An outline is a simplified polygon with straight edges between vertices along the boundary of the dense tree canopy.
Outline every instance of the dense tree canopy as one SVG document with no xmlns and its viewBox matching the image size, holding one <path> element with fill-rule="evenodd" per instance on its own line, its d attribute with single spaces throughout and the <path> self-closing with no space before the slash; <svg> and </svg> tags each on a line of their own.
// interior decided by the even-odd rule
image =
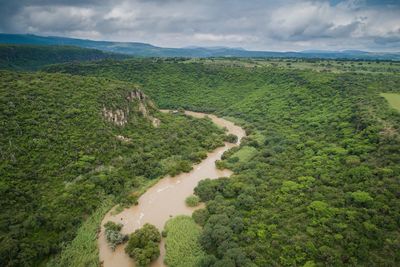
<svg viewBox="0 0 400 267">
<path fill-rule="evenodd" d="M 160 240 L 161 242 L 161 236 L 157 228 L 150 224 L 145 224 L 144 226 L 136 231 L 130 235 L 128 243 L 125 249 L 126 253 L 135 260 L 135 262 L 139 267 L 144 266 L 148 266 L 153 260 L 157 259 L 160 254 L 159 245 Z"/>
<path fill-rule="evenodd" d="M 36 70 L 46 65 L 66 62 L 81 61 L 90 61 L 104 59 L 122 59 L 129 57 L 125 55 L 105 52 L 99 50 L 82 48 L 71 46 L 59 46 L 37 45 L 22 45 L 0 44 L 0 69 L 32 70 Z"/>
</svg>

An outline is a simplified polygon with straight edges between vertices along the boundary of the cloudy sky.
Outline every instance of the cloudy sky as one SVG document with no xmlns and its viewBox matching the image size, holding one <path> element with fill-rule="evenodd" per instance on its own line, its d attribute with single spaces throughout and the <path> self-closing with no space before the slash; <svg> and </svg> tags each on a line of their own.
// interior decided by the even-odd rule
<svg viewBox="0 0 400 267">
<path fill-rule="evenodd" d="M 330 50 L 351 49 L 359 49 L 371 51 L 400 51 L 400 0 L 236 0 L 110 0 L 0 0 L 0 33 L 27 33 L 84 38 L 98 40 L 130 41 L 145 42 L 165 47 L 206 46 L 220 46 L 241 47 L 246 49 L 278 51 L 320 49 Z"/>
</svg>

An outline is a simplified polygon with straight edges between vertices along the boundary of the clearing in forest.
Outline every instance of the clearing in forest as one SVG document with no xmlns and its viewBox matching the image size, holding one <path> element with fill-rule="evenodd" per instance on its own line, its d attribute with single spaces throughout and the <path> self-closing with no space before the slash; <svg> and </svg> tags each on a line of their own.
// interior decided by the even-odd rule
<svg viewBox="0 0 400 267">
<path fill-rule="evenodd" d="M 381 93 L 381 97 L 382 96 L 389 102 L 390 106 L 391 106 L 399 111 L 400 111 L 400 94 L 394 93 Z"/>
</svg>

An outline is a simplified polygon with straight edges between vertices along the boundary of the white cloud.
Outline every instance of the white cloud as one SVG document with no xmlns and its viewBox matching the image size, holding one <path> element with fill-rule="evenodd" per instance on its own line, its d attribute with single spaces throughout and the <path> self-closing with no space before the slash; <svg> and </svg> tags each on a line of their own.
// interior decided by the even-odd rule
<svg viewBox="0 0 400 267">
<path fill-rule="evenodd" d="M 157 45 L 178 47 L 191 45 L 224 46 L 239 46 L 250 49 L 276 50 L 333 49 L 400 50 L 400 3 L 381 4 L 377 1 L 370 5 L 371 0 L 347 0 L 334 5 L 327 0 L 284 0 L 280 1 L 264 0 L 251 0 L 247 1 L 233 0 L 200 0 L 196 1 L 184 0 L 117 0 L 113 1 L 75 0 L 70 1 L 64 0 L 45 1 L 33 0 L 20 0 L 22 1 L 7 2 L 7 6 L 0 1 L 0 31 L 10 32 L 46 34 L 121 41 L 136 41 L 149 42 Z"/>
<path fill-rule="evenodd" d="M 251 36 L 242 35 L 230 34 L 225 34 L 227 35 L 221 34 L 200 33 L 193 34 L 193 38 L 198 41 L 205 42 L 240 42 L 257 41 L 257 37 Z"/>
<path fill-rule="evenodd" d="M 75 30 L 79 30 L 83 28 L 89 29 L 94 26 L 93 18 L 96 14 L 95 10 L 89 8 L 65 6 L 51 6 L 47 7 L 33 6 L 28 6 L 23 8 L 21 12 L 16 15 L 13 19 L 15 22 L 16 26 L 22 29 L 26 26 L 39 30 L 52 31 L 56 32 L 64 29 Z"/>
</svg>

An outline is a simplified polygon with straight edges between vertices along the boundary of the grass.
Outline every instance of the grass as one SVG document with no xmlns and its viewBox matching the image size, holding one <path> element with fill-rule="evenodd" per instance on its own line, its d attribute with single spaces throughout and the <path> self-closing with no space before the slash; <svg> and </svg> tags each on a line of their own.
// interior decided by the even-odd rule
<svg viewBox="0 0 400 267">
<path fill-rule="evenodd" d="M 202 249 L 198 241 L 198 239 L 201 233 L 201 229 L 194 221 L 191 217 L 183 215 L 172 218 L 168 221 L 165 226 L 165 230 L 167 234 L 165 245 L 166 249 L 165 264 L 171 267 L 185 267 L 198 266 L 199 261 L 205 254 Z"/>
<path fill-rule="evenodd" d="M 396 110 L 400 111 L 400 94 L 394 93 L 381 93 L 380 95 L 384 97 L 389 103 L 391 107 L 395 108 Z"/>
<path fill-rule="evenodd" d="M 253 147 L 247 146 L 243 146 L 241 149 L 232 155 L 232 158 L 236 157 L 239 158 L 239 162 L 246 162 L 250 160 L 254 157 L 257 152 L 257 149 Z"/>
<path fill-rule="evenodd" d="M 108 210 L 112 207 L 113 203 L 110 199 L 106 199 L 102 204 L 83 224 L 78 230 L 77 235 L 73 241 L 66 247 L 58 257 L 53 259 L 48 262 L 47 266 L 50 267 L 57 266 L 62 267 L 75 266 L 96 267 L 100 265 L 99 260 L 99 255 L 97 243 L 97 233 L 99 229 L 101 221 Z"/>
</svg>

